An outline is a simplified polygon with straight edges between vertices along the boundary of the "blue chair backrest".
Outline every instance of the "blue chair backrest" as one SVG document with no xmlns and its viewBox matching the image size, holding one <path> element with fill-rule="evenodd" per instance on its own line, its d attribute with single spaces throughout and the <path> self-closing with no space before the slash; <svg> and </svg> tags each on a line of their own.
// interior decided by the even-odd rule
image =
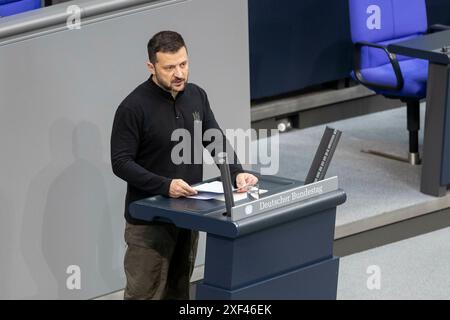
<svg viewBox="0 0 450 320">
<path fill-rule="evenodd" d="M 352 40 L 354 42 L 365 41 L 384 45 L 416 37 L 421 34 L 425 33 L 428 27 L 425 0 L 349 0 L 350 20 Z M 382 50 L 364 47 L 361 52 L 361 68 L 366 68 L 375 67 L 389 63 L 388 57 Z M 398 60 L 405 60 L 410 58 L 399 55 Z"/>
<path fill-rule="evenodd" d="M 7 0 L 0 0 L 0 17 L 4 17 L 36 9 L 41 8 L 41 0 L 18 0 L 20 1 L 14 0 L 15 1 Z"/>
</svg>

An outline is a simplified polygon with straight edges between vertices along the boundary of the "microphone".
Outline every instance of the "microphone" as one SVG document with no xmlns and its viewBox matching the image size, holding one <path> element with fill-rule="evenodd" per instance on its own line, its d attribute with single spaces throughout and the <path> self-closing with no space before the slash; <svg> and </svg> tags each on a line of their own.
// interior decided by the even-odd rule
<svg viewBox="0 0 450 320">
<path fill-rule="evenodd" d="M 227 159 L 227 153 L 223 152 L 218 155 L 218 163 L 221 175 L 221 179 L 222 181 L 225 199 L 226 211 L 226 215 L 231 218 L 231 210 L 234 205 L 234 201 L 232 188 L 232 184 L 229 165 Z"/>
</svg>

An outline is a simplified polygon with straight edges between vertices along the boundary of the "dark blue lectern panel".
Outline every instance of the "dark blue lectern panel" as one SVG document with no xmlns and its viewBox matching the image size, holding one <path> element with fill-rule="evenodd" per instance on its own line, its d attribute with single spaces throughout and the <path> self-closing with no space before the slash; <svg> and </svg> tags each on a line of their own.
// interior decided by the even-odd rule
<svg viewBox="0 0 450 320">
<path fill-rule="evenodd" d="M 214 283 L 218 286 L 232 290 L 263 279 L 296 269 L 315 261 L 331 258 L 333 254 L 333 247 L 335 223 L 335 207 L 328 210 L 296 220 L 269 228 L 264 229 L 236 239 L 232 243 L 229 239 L 209 234 L 207 239 L 205 269 L 205 279 Z"/>
<path fill-rule="evenodd" d="M 245 287 L 234 290 L 226 290 L 206 284 L 202 284 L 197 287 L 197 291 L 200 291 L 200 295 L 208 299 L 223 300 L 246 300 L 250 299 L 267 300 L 285 299 L 294 300 L 304 299 L 327 300 L 335 300 L 337 293 L 337 284 L 339 265 L 339 260 L 336 258 L 332 258 L 283 274 L 262 281 Z"/>
<path fill-rule="evenodd" d="M 134 202 L 130 206 L 130 212 L 134 218 L 147 221 L 164 221 L 173 223 L 179 227 L 203 231 L 207 232 L 204 282 L 197 287 L 197 299 L 336 299 L 338 259 L 333 256 L 333 246 L 336 211 L 336 206 L 346 201 L 346 195 L 342 190 L 333 188 L 321 194 L 302 201 L 294 202 L 234 221 L 225 214 L 225 206 L 223 202 L 213 200 L 173 199 L 158 196 Z M 260 187 L 268 190 L 262 197 L 275 196 L 297 189 L 304 184 L 299 181 L 275 177 L 259 176 Z M 244 203 L 251 200 L 241 200 Z"/>
</svg>

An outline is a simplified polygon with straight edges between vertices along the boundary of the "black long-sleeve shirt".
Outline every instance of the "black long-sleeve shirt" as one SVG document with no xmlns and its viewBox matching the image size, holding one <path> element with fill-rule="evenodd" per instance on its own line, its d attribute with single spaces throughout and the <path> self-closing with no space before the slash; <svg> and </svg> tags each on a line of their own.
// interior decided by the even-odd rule
<svg viewBox="0 0 450 320">
<path fill-rule="evenodd" d="M 171 160 L 172 148 L 180 142 L 171 140 L 173 131 L 180 128 L 188 130 L 192 138 L 194 137 L 194 120 L 202 120 L 202 134 L 209 129 L 220 129 L 212 111 L 205 91 L 194 84 L 187 84 L 184 91 L 178 93 L 175 99 L 167 92 L 154 83 L 151 77 L 125 98 L 116 111 L 111 136 L 111 157 L 113 172 L 119 177 L 127 182 L 127 192 L 125 202 L 125 217 L 128 222 L 134 224 L 146 224 L 146 222 L 134 219 L 130 215 L 128 207 L 131 202 L 156 195 L 168 196 L 171 179 L 182 179 L 191 185 L 202 181 L 203 175 L 203 165 L 186 163 L 176 164 Z M 239 163 L 229 165 L 233 183 L 238 173 L 243 172 L 242 168 Z M 192 140 L 191 157 L 191 163 L 194 163 L 194 144 Z M 201 145 L 205 146 L 211 142 L 200 141 Z"/>
</svg>

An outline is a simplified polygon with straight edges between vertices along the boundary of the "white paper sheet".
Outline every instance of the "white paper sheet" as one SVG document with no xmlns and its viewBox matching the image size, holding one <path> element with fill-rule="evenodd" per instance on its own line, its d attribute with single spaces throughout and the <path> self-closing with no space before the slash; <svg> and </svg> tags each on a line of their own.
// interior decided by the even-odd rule
<svg viewBox="0 0 450 320">
<path fill-rule="evenodd" d="M 193 188 L 199 192 L 204 192 L 211 193 L 222 194 L 224 193 L 223 186 L 221 181 L 215 181 L 208 183 L 204 183 L 200 185 L 193 187 Z"/>
<path fill-rule="evenodd" d="M 187 198 L 202 200 L 205 200 L 216 199 L 216 198 L 221 196 L 221 194 L 206 192 L 198 192 L 198 194 L 196 195 L 191 196 L 187 196 Z"/>
<path fill-rule="evenodd" d="M 215 193 L 207 192 L 200 192 L 196 195 L 192 196 L 188 196 L 187 198 L 202 200 L 209 200 L 214 199 L 225 202 L 225 199 L 224 194 Z M 242 200 L 247 198 L 247 193 L 245 192 L 240 193 L 236 192 L 233 192 L 233 197 L 235 202 Z M 260 190 L 260 195 L 268 191 L 266 190 Z"/>
</svg>

